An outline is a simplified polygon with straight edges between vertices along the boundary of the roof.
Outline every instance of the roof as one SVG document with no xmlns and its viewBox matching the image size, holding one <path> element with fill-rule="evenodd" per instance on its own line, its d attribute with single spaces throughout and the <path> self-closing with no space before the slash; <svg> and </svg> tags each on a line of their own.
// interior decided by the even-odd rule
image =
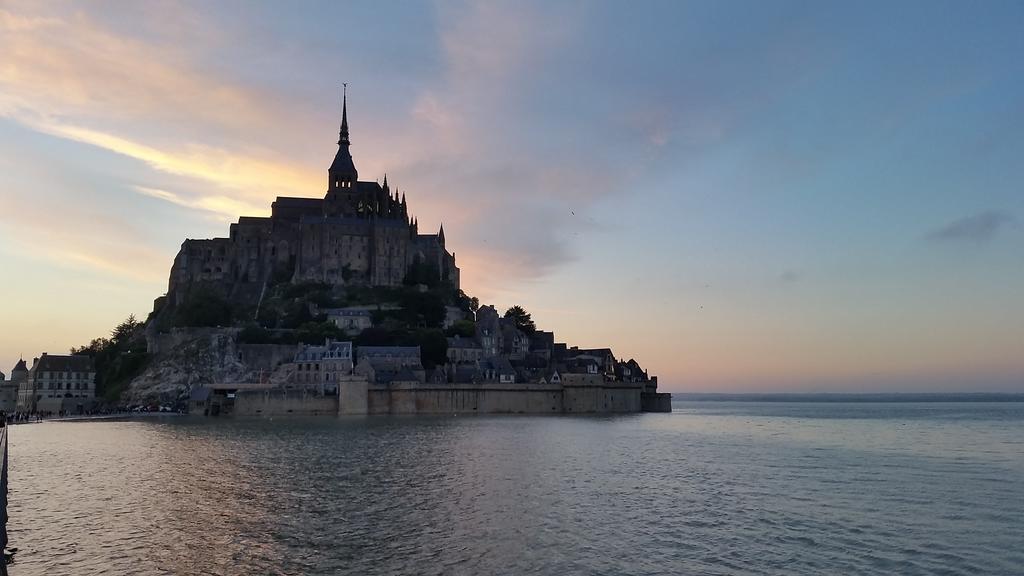
<svg viewBox="0 0 1024 576">
<path fill-rule="evenodd" d="M 319 208 L 322 206 L 323 200 L 319 198 L 293 197 L 283 197 L 279 196 L 272 204 L 284 208 Z"/>
<path fill-rule="evenodd" d="M 15 366 L 12 371 L 12 373 L 18 371 L 28 371 L 28 368 L 24 360 L 25 359 L 19 359 L 18 363 Z"/>
<path fill-rule="evenodd" d="M 211 388 L 203 386 L 192 388 L 190 395 L 190 401 L 204 402 L 208 399 L 211 392 Z"/>
<path fill-rule="evenodd" d="M 499 356 L 482 359 L 479 364 L 482 370 L 492 369 L 501 374 L 515 374 L 515 372 L 507 358 Z"/>
<path fill-rule="evenodd" d="M 335 157 L 329 169 L 330 173 L 337 173 L 335 172 L 354 174 L 356 171 L 352 157 L 347 144 L 340 145 Z"/>
<path fill-rule="evenodd" d="M 586 349 L 580 348 L 578 349 L 571 349 L 567 351 L 571 354 L 580 355 L 606 356 L 610 355 L 614 357 L 614 356 L 610 348 L 604 348 Z"/>
<path fill-rule="evenodd" d="M 373 194 L 374 193 L 383 193 L 383 189 L 381 185 L 374 181 L 358 181 L 356 187 L 358 192 Z"/>
<path fill-rule="evenodd" d="M 379 384 L 388 384 L 394 382 L 421 382 L 416 373 L 406 367 L 400 370 L 375 370 L 374 375 L 375 382 Z"/>
<path fill-rule="evenodd" d="M 449 348 L 468 349 L 480 349 L 474 339 L 470 338 L 464 338 L 456 336 L 447 338 Z"/>
<path fill-rule="evenodd" d="M 44 353 L 33 366 L 33 371 L 64 371 L 91 372 L 95 370 L 93 360 L 91 357 L 79 355 L 49 355 Z"/>
<path fill-rule="evenodd" d="M 476 378 L 477 380 L 479 374 L 477 368 L 470 366 L 455 366 L 454 383 L 472 383 Z"/>
<path fill-rule="evenodd" d="M 407 357 L 411 356 L 420 357 L 420 346 L 361 346 L 357 348 L 357 353 L 359 357 L 367 356 L 372 357 Z"/>
<path fill-rule="evenodd" d="M 351 358 L 351 353 L 352 343 L 348 341 L 329 341 L 324 345 L 305 345 L 300 347 L 294 358 L 294 362 L 318 361 L 325 357 L 332 358 Z"/>
<path fill-rule="evenodd" d="M 272 224 L 272 219 L 268 217 L 263 217 L 241 216 L 238 220 L 237 224 L 247 226 L 251 225 L 256 226 L 264 226 Z"/>
</svg>

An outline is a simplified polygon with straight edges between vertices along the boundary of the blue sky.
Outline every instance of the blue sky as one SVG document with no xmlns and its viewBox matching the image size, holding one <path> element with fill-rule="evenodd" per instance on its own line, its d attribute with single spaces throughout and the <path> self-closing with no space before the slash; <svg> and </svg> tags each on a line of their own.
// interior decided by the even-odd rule
<svg viewBox="0 0 1024 576">
<path fill-rule="evenodd" d="M 560 338 L 585 346 L 611 345 L 620 356 L 635 357 L 673 390 L 766 391 L 1024 390 L 1024 59 L 1024 7 L 1019 3 L 646 2 L 370 3 L 45 3 L 12 1 L 0 6 L 0 370 L 8 372 L 20 353 L 59 352 L 104 333 L 130 312 L 143 317 L 166 288 L 167 273 L 182 238 L 222 236 L 238 214 L 265 215 L 275 195 L 321 196 L 336 140 L 341 82 L 349 82 L 353 155 L 363 178 L 387 177 L 407 194 L 423 229 L 444 223 L 449 247 L 457 252 L 466 290 L 502 308 L 521 303 Z"/>
</svg>

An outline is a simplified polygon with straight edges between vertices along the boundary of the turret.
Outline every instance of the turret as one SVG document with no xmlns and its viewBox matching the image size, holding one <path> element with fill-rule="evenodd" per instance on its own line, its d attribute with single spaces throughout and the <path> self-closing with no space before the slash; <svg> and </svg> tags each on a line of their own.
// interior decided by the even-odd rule
<svg viewBox="0 0 1024 576">
<path fill-rule="evenodd" d="M 443 227 L 443 223 L 442 223 L 439 230 L 438 237 L 438 241 L 439 245 L 443 248 L 445 245 L 445 239 Z"/>
</svg>

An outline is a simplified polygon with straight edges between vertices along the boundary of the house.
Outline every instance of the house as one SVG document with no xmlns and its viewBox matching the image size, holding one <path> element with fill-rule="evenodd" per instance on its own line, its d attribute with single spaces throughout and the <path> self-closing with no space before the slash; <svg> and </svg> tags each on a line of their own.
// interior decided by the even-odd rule
<svg viewBox="0 0 1024 576">
<path fill-rule="evenodd" d="M 646 370 L 645 372 L 633 358 L 626 362 L 616 362 L 616 379 L 623 382 L 644 382 L 648 380 Z"/>
<path fill-rule="evenodd" d="M 502 354 L 513 361 L 521 361 L 525 358 L 530 346 L 530 340 L 526 333 L 517 328 L 512 321 L 503 320 L 501 323 L 502 345 Z"/>
<path fill-rule="evenodd" d="M 421 355 L 420 346 L 358 346 L 356 352 L 357 360 L 361 362 L 364 358 L 370 362 L 376 370 L 398 370 L 405 368 L 422 371 Z"/>
<path fill-rule="evenodd" d="M 575 347 L 571 347 L 567 352 L 566 358 L 570 360 L 575 357 L 586 356 L 595 358 L 600 365 L 600 372 L 614 378 L 616 360 L 610 348 L 582 349 Z"/>
<path fill-rule="evenodd" d="M 352 348 L 352 343 L 347 341 L 334 341 L 328 338 L 323 346 L 309 345 L 301 346 L 294 359 L 295 369 L 292 382 L 302 388 L 312 388 L 323 394 L 333 395 L 337 393 L 338 381 L 341 377 L 351 374 L 353 369 Z"/>
<path fill-rule="evenodd" d="M 44 352 L 41 357 L 34 359 L 25 379 L 19 385 L 17 408 L 26 411 L 65 412 L 82 412 L 92 407 L 95 402 L 95 381 L 96 373 L 92 357 L 80 355 L 50 355 Z"/>
<path fill-rule="evenodd" d="M 357 334 L 373 326 L 372 314 L 371 311 L 364 308 L 335 308 L 323 310 L 327 317 L 335 326 L 344 330 L 349 334 Z"/>
<path fill-rule="evenodd" d="M 539 384 L 547 384 L 560 385 L 562 382 L 560 374 L 557 370 L 554 370 L 540 377 Z"/>
<path fill-rule="evenodd" d="M 448 383 L 448 376 L 446 372 L 443 368 L 435 368 L 428 373 L 426 381 L 430 384 L 441 385 Z"/>
<path fill-rule="evenodd" d="M 485 356 L 496 356 L 503 351 L 502 333 L 501 328 L 500 317 L 493 305 L 488 305 L 479 307 L 476 314 L 476 332 L 475 337 L 478 343 L 483 350 Z"/>
<path fill-rule="evenodd" d="M 588 355 L 578 355 L 566 361 L 566 368 L 568 372 L 576 374 L 589 374 L 596 375 L 602 373 L 602 365 L 598 358 Z"/>
<path fill-rule="evenodd" d="M 447 338 L 448 346 L 447 353 L 448 361 L 454 364 L 474 364 L 484 357 L 484 350 L 477 343 L 474 339 L 457 336 Z"/>
<path fill-rule="evenodd" d="M 479 364 L 479 371 L 484 382 L 494 382 L 506 384 L 516 383 L 516 372 L 506 358 L 498 356 L 493 356 L 481 360 Z"/>
<path fill-rule="evenodd" d="M 537 330 L 530 336 L 529 351 L 531 355 L 537 356 L 549 361 L 551 360 L 555 344 L 553 332 Z"/>
</svg>

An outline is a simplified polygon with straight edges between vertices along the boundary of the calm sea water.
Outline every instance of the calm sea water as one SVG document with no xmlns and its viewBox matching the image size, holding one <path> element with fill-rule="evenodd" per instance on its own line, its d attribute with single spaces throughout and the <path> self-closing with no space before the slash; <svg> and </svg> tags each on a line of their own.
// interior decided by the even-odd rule
<svg viewBox="0 0 1024 576">
<path fill-rule="evenodd" d="M 676 402 L 676 413 L 601 417 L 492 417 L 248 420 L 173 418 L 119 422 L 49 423 L 15 426 L 10 433 L 10 540 L 18 551 L 13 575 L 116 574 L 1024 574 L 1024 403 L 814 403 Z"/>
</svg>

